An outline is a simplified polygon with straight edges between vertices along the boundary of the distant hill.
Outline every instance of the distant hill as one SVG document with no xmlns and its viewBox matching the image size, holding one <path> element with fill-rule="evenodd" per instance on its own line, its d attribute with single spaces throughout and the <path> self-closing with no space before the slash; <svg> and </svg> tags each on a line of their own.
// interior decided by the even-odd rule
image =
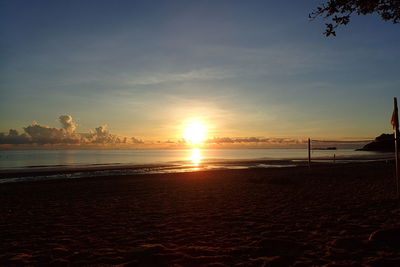
<svg viewBox="0 0 400 267">
<path fill-rule="evenodd" d="M 394 134 L 384 134 L 384 133 L 377 137 L 376 137 L 374 141 L 365 145 L 363 148 L 356 150 L 360 151 L 369 151 L 388 152 L 394 152 Z"/>
</svg>

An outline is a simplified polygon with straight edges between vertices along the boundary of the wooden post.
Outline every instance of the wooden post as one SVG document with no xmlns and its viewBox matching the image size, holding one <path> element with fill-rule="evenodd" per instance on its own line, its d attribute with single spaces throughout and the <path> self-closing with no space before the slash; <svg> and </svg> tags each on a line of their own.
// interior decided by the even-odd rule
<svg viewBox="0 0 400 267">
<path fill-rule="evenodd" d="M 391 123 L 394 129 L 395 152 L 395 158 L 396 178 L 397 196 L 400 200 L 399 181 L 399 149 L 398 145 L 399 141 L 399 127 L 398 112 L 397 99 L 398 98 L 394 97 L 394 109 L 391 121 Z"/>
<path fill-rule="evenodd" d="M 311 167 L 311 141 L 309 137 L 308 139 L 308 165 L 310 169 Z"/>
</svg>

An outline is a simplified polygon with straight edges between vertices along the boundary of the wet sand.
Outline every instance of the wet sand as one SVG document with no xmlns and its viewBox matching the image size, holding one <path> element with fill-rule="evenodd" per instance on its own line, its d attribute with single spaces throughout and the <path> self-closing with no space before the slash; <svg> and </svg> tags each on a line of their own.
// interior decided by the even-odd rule
<svg viewBox="0 0 400 267">
<path fill-rule="evenodd" d="M 185 266 L 329 266 L 400 266 L 400 206 L 395 195 L 395 183 L 393 179 L 393 165 L 382 162 L 360 163 L 316 166 L 309 170 L 305 167 L 207 171 L 190 173 L 117 176 L 0 184 L 0 265 L 58 265 Z"/>
</svg>

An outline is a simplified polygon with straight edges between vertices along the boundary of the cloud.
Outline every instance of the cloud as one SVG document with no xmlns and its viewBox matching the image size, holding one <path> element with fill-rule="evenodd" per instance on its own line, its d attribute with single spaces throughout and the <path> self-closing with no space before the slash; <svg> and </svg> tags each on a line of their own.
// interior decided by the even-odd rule
<svg viewBox="0 0 400 267">
<path fill-rule="evenodd" d="M 59 121 L 62 125 L 63 129 L 64 129 L 68 132 L 74 132 L 77 127 L 77 125 L 73 122 L 72 117 L 73 116 L 67 115 L 62 115 L 59 117 Z"/>
<path fill-rule="evenodd" d="M 107 125 L 102 125 L 86 133 L 76 133 L 77 124 L 73 120 L 72 116 L 68 115 L 61 115 L 58 119 L 61 125 L 61 128 L 50 127 L 45 125 L 41 125 L 36 122 L 34 122 L 30 125 L 23 127 L 24 133 L 19 134 L 17 130 L 10 129 L 8 133 L 0 133 L 0 144 L 37 144 L 41 145 L 48 144 L 74 144 L 78 145 L 87 144 L 141 144 L 143 141 L 134 137 L 129 138 L 125 137 L 121 137 L 110 133 L 107 129 Z"/>
<path fill-rule="evenodd" d="M 68 115 L 63 115 L 58 118 L 61 128 L 51 127 L 34 122 L 30 125 L 23 127 L 24 132 L 20 134 L 17 130 L 11 129 L 6 133 L 0 133 L 0 145 L 58 145 L 115 145 L 113 146 L 125 145 L 129 147 L 129 145 L 144 146 L 148 145 L 152 146 L 157 145 L 163 148 L 168 147 L 185 147 L 188 145 L 184 139 L 157 141 L 144 141 L 135 137 L 124 137 L 113 134 L 107 129 L 107 125 L 101 125 L 86 133 L 77 133 L 77 125 L 73 120 L 72 116 Z M 204 141 L 205 145 L 211 147 L 230 147 L 242 146 L 255 147 L 304 147 L 308 140 L 304 138 L 250 137 L 215 137 Z M 360 147 L 371 140 L 320 140 L 312 139 L 312 147 L 316 148 L 320 147 L 335 146 L 341 148 L 347 148 Z"/>
<path fill-rule="evenodd" d="M 360 144 L 373 141 L 372 139 L 358 140 L 313 140 L 315 139 L 311 140 L 314 143 L 326 144 L 324 143 L 332 144 Z"/>
<path fill-rule="evenodd" d="M 235 138 L 227 137 L 220 137 L 209 139 L 205 141 L 208 144 L 220 145 L 239 144 L 247 145 L 255 144 L 264 145 L 267 147 L 282 146 L 301 147 L 305 146 L 308 142 L 306 138 L 274 138 L 252 137 L 239 137 Z M 312 147 L 319 147 L 336 146 L 340 148 L 350 148 L 359 147 L 364 145 L 371 140 L 312 140 Z"/>
<path fill-rule="evenodd" d="M 19 134 L 17 130 L 11 129 L 10 129 L 8 134 L 4 133 L 0 133 L 0 144 L 25 144 L 29 143 L 29 137 L 27 134 L 23 133 L 24 134 Z"/>
<path fill-rule="evenodd" d="M 132 137 L 130 138 L 132 143 L 135 144 L 144 144 L 144 141 L 140 139 L 134 138 L 136 137 Z"/>
<path fill-rule="evenodd" d="M 125 137 L 120 137 L 110 133 L 107 129 L 107 125 L 103 125 L 96 128 L 95 127 L 95 131 L 90 131 L 88 134 L 82 135 L 83 137 L 82 139 L 83 143 L 105 144 L 116 144 L 127 143 L 127 138 Z"/>
<path fill-rule="evenodd" d="M 302 139 L 284 138 L 273 138 L 251 137 L 242 137 L 234 138 L 226 137 L 222 137 L 220 138 L 214 138 L 206 140 L 206 143 L 211 144 L 223 144 L 244 143 L 254 143 L 275 144 L 302 144 L 306 142 L 307 141 Z"/>
<path fill-rule="evenodd" d="M 28 126 L 23 128 L 25 133 L 29 138 L 27 143 L 48 144 L 52 144 L 63 143 L 67 144 L 74 143 L 79 143 L 79 135 L 74 134 L 73 132 L 71 133 L 62 128 L 54 128 L 40 125 L 35 122 Z"/>
<path fill-rule="evenodd" d="M 160 84 L 177 82 L 196 81 L 215 80 L 219 80 L 233 77 L 237 74 L 231 71 L 218 69 L 214 68 L 203 68 L 186 72 L 176 73 L 153 73 L 149 75 L 145 75 L 134 78 L 130 78 L 125 82 L 130 85 L 155 85 Z"/>
</svg>

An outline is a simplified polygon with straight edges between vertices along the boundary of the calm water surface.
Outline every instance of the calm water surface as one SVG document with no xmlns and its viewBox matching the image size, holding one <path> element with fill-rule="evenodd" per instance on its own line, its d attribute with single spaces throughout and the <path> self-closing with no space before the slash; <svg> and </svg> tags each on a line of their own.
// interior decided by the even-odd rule
<svg viewBox="0 0 400 267">
<path fill-rule="evenodd" d="M 68 167 L 102 165 L 111 165 L 130 164 L 134 165 L 151 164 L 196 164 L 229 161 L 251 160 L 306 159 L 307 153 L 307 149 L 189 149 L 177 150 L 173 149 L 165 150 L 147 150 L 119 149 L 117 150 L 6 150 L 0 151 L 0 169 L 20 169 L 33 168 L 54 167 L 61 166 Z M 333 158 L 334 153 L 338 157 L 349 157 L 379 155 L 375 152 L 358 151 L 348 150 L 316 150 L 312 151 L 312 158 Z"/>
</svg>

